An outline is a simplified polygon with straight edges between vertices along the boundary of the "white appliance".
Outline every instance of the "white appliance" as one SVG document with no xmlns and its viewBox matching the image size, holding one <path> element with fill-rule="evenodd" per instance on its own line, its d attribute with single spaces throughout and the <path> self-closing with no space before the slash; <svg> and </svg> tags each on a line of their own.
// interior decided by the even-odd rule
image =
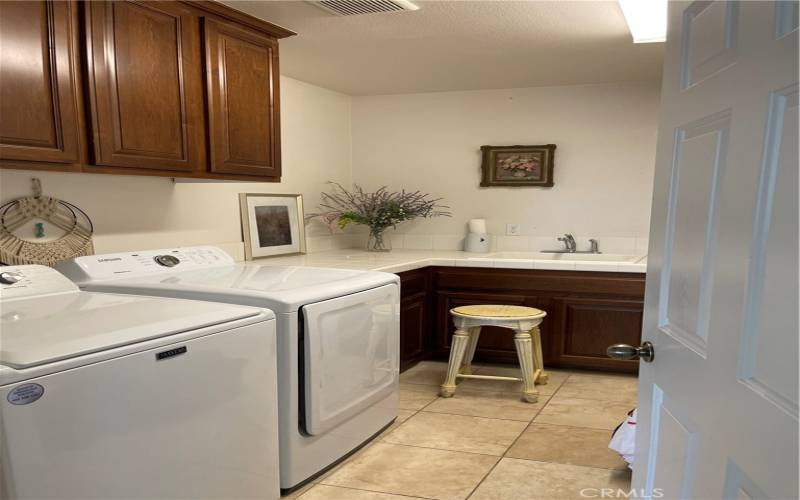
<svg viewBox="0 0 800 500">
<path fill-rule="evenodd" d="M 44 266 L 0 266 L 0 499 L 177 498 L 244 498 L 275 499 L 279 497 L 276 394 L 275 315 L 262 309 L 194 301 L 83 292 L 59 272 Z"/>
<path fill-rule="evenodd" d="M 319 475 L 365 443 L 394 421 L 397 415 L 397 391 L 399 375 L 399 278 L 393 274 L 352 270 L 275 266 L 256 263 L 235 263 L 229 255 L 214 246 L 185 248 L 82 257 L 61 264 L 58 268 L 85 290 L 196 299 L 264 307 L 273 310 L 277 315 L 281 489 L 290 490 Z"/>
</svg>

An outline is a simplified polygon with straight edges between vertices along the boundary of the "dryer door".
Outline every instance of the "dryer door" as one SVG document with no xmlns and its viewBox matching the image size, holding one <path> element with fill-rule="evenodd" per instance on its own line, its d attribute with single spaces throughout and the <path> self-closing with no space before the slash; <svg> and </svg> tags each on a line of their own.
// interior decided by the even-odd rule
<svg viewBox="0 0 800 500">
<path fill-rule="evenodd" d="M 324 433 L 386 397 L 397 390 L 399 378 L 399 291 L 397 285 L 386 285 L 377 288 L 304 306 L 303 313 L 305 431 L 313 436 Z"/>
</svg>

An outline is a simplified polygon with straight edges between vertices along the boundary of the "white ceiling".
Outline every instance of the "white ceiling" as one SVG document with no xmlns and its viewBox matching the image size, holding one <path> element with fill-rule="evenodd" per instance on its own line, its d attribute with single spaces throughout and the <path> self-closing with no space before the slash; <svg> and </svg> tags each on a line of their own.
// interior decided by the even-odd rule
<svg viewBox="0 0 800 500">
<path fill-rule="evenodd" d="M 633 44 L 617 1 L 417 1 L 420 11 L 338 17 L 303 1 L 247 1 L 225 0 L 226 4 L 250 14 L 296 31 L 298 35 L 281 41 L 281 74 L 352 95 L 369 95 L 577 84 L 660 79 L 664 44 Z"/>
</svg>

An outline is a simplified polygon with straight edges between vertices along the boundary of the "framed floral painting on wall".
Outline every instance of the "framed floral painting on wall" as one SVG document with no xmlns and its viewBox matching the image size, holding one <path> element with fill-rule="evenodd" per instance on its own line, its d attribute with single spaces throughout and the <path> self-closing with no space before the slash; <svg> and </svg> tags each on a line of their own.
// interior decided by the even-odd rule
<svg viewBox="0 0 800 500">
<path fill-rule="evenodd" d="M 554 152 L 556 148 L 555 144 L 527 146 L 520 145 L 510 146 L 481 146 L 482 156 L 482 177 L 481 186 L 530 186 L 553 187 Z"/>
</svg>

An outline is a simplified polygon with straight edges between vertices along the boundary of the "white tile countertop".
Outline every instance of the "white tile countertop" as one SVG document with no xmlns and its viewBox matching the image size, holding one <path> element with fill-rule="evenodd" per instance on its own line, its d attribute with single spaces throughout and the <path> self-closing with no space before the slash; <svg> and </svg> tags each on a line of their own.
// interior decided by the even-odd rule
<svg viewBox="0 0 800 500">
<path fill-rule="evenodd" d="M 646 255 L 598 254 L 553 254 L 533 252 L 497 252 L 485 254 L 470 253 L 462 251 L 413 250 L 399 249 L 384 253 L 369 252 L 355 249 L 340 249 L 302 255 L 259 259 L 253 262 L 260 265 L 281 265 L 373 270 L 395 273 L 433 266 L 520 269 L 533 269 L 646 273 Z"/>
</svg>

